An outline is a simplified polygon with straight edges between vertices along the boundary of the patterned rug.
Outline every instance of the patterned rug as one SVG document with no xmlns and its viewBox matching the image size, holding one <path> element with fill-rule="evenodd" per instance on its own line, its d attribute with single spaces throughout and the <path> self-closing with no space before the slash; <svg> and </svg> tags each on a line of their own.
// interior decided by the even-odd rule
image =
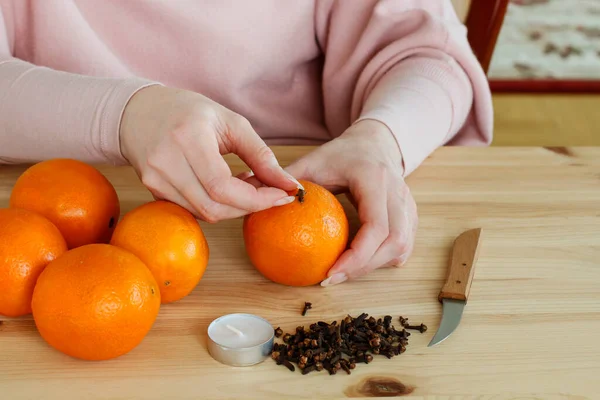
<svg viewBox="0 0 600 400">
<path fill-rule="evenodd" d="M 600 80 L 600 0 L 511 0 L 502 27 L 488 73 L 490 80 Z"/>
</svg>

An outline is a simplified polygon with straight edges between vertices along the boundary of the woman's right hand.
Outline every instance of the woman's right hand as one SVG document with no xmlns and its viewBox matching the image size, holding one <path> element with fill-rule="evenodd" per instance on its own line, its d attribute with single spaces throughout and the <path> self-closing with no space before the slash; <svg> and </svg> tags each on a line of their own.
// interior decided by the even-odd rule
<svg viewBox="0 0 600 400">
<path fill-rule="evenodd" d="M 120 131 L 121 152 L 134 168 L 143 183 L 157 199 L 169 200 L 187 209 L 200 219 L 211 222 L 239 217 L 249 213 L 289 203 L 295 199 L 287 193 L 295 191 L 300 184 L 281 168 L 275 156 L 246 119 L 206 97 L 196 93 L 157 85 L 142 89 L 133 96 L 124 110 Z M 233 175 L 222 155 L 233 152 L 248 165 L 261 185 L 255 186 Z"/>
</svg>

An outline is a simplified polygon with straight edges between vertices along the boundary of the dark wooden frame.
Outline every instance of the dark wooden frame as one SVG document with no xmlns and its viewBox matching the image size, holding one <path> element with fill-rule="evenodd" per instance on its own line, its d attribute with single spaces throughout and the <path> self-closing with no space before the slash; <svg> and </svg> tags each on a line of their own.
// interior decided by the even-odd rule
<svg viewBox="0 0 600 400">
<path fill-rule="evenodd" d="M 490 79 L 489 84 L 492 92 L 497 93 L 564 93 L 593 94 L 600 93 L 600 80 L 582 80 L 558 79 L 554 80 L 546 79 L 516 80 Z"/>
<path fill-rule="evenodd" d="M 468 30 L 468 40 L 483 69 L 487 73 L 494 50 L 505 16 L 509 0 L 471 0 L 471 2 L 465 24 Z"/>
</svg>

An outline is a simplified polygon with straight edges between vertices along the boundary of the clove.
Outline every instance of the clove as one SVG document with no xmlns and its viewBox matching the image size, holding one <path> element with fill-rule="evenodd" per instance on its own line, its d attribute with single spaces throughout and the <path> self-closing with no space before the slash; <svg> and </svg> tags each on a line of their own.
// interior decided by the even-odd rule
<svg viewBox="0 0 600 400">
<path fill-rule="evenodd" d="M 408 325 L 404 327 L 407 329 L 413 330 L 417 330 L 421 333 L 425 333 L 423 332 L 427 331 L 427 326 L 424 324 L 422 323 L 418 326 L 414 326 Z"/>
<path fill-rule="evenodd" d="M 306 193 L 304 189 L 300 188 L 299 188 L 296 194 L 300 203 L 302 203 L 304 202 L 304 198 Z"/>
<path fill-rule="evenodd" d="M 312 308 L 312 303 L 308 302 L 305 302 L 304 307 L 302 312 L 302 316 L 305 316 L 308 310 Z"/>
<path fill-rule="evenodd" d="M 349 315 L 339 321 L 333 321 L 329 323 L 322 321 L 310 324 L 308 328 L 301 326 L 296 327 L 294 334 L 287 333 L 279 335 L 284 343 L 274 345 L 272 357 L 279 365 L 283 365 L 290 369 L 284 362 L 290 363 L 295 362 L 303 374 L 325 370 L 331 375 L 335 375 L 338 371 L 342 370 L 348 374 L 360 363 L 368 364 L 372 362 L 375 355 L 380 355 L 390 359 L 405 352 L 410 334 L 406 329 L 411 329 L 425 332 L 427 328 L 424 324 L 412 326 L 408 324 L 407 318 L 400 317 L 399 321 L 404 328 L 397 330 L 392 324 L 392 317 L 388 315 L 378 319 L 363 313 L 355 318 Z M 310 303 L 306 302 L 303 314 L 311 307 Z"/>
</svg>

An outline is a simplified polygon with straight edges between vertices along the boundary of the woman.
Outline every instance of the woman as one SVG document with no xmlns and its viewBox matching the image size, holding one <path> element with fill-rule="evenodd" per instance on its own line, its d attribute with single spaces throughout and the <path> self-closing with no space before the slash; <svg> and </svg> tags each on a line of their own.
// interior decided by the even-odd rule
<svg viewBox="0 0 600 400">
<path fill-rule="evenodd" d="M 299 178 L 315 181 L 336 192 L 348 191 L 356 205 L 362 225 L 350 248 L 342 255 L 323 284 L 330 285 L 361 276 L 376 268 L 404 264 L 412 251 L 418 220 L 415 203 L 403 179 L 438 147 L 445 144 L 488 145 L 492 138 L 492 107 L 486 77 L 468 45 L 465 27 L 460 23 L 449 0 L 313 0 L 283 2 L 279 0 L 158 1 L 84 0 L 0 0 L 0 163 L 34 162 L 55 157 L 70 157 L 93 163 L 131 164 L 153 196 L 178 203 L 205 221 L 215 222 L 293 201 L 286 191 L 295 189 Z M 292 143 L 322 145 L 283 170 L 267 146 Z M 253 171 L 234 178 L 221 155 L 235 152 Z"/>
</svg>

